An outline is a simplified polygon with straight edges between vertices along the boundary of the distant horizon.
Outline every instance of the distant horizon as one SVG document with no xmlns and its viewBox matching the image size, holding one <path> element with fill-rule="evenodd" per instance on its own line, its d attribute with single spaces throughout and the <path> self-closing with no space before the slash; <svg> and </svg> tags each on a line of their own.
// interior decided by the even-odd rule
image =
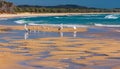
<svg viewBox="0 0 120 69">
<path fill-rule="evenodd" d="M 101 1 L 95 0 L 90 1 L 92 0 L 73 0 L 75 1 L 71 0 L 59 0 L 61 1 L 57 0 L 48 0 L 50 1 L 46 0 L 42 1 L 36 0 L 29 0 L 31 1 L 27 0 L 22 1 L 24 0 L 8 0 L 6 1 L 12 2 L 16 5 L 32 5 L 45 6 L 51 6 L 64 5 L 70 4 L 75 5 L 83 6 L 88 7 L 101 8 L 109 8 L 107 9 L 112 8 L 120 8 L 120 4 L 119 6 L 120 1 L 116 0 L 108 1 L 110 0 L 99 0 Z"/>
</svg>

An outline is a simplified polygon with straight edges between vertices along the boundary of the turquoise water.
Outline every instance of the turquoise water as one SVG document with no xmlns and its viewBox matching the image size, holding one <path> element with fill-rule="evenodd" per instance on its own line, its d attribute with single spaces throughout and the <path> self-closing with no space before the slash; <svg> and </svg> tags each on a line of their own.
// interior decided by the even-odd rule
<svg viewBox="0 0 120 69">
<path fill-rule="evenodd" d="M 61 24 L 66 25 L 70 25 L 85 26 L 99 26 L 114 27 L 120 27 L 120 14 L 85 14 L 81 15 L 75 15 L 61 16 L 51 16 L 37 17 L 29 17 L 19 18 L 13 21 L 18 24 L 20 24 L 29 23 L 27 24 L 34 25 L 42 24 L 53 25 L 57 25 Z"/>
<path fill-rule="evenodd" d="M 26 23 L 30 25 L 48 25 L 57 26 L 61 24 L 63 24 L 65 26 L 70 26 L 75 25 L 79 27 L 83 26 L 87 27 L 85 26 L 97 26 L 112 27 L 120 27 L 120 14 L 83 14 L 81 15 L 74 15 L 58 16 L 47 16 L 31 17 L 25 17 L 10 19 L 2 19 L 0 20 L 0 24 L 17 25 L 15 24 L 24 25 L 22 24 Z"/>
</svg>

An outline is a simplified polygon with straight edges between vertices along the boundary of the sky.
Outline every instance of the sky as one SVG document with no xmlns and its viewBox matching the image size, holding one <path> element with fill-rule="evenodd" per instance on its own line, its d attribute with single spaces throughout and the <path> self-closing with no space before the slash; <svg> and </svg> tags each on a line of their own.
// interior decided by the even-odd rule
<svg viewBox="0 0 120 69">
<path fill-rule="evenodd" d="M 6 0 L 12 2 L 17 5 L 26 5 L 24 4 L 30 5 L 34 5 L 47 6 L 61 5 L 68 4 L 74 4 L 82 6 L 92 7 L 101 8 L 120 8 L 120 0 Z"/>
</svg>

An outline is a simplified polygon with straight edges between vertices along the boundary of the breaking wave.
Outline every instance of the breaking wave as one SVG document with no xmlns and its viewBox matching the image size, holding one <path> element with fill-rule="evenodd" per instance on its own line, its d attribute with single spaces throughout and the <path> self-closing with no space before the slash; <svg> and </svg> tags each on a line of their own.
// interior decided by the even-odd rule
<svg viewBox="0 0 120 69">
<path fill-rule="evenodd" d="M 30 23 L 27 25 L 33 25 L 46 26 L 50 26 L 59 27 L 61 24 L 40 24 Z M 72 24 L 62 24 L 63 28 L 64 27 L 75 27 L 73 26 L 80 27 L 90 27 L 86 25 L 82 25 Z"/>
<path fill-rule="evenodd" d="M 120 14 L 93 14 L 93 15 L 91 14 L 89 15 L 75 15 L 71 16 L 73 15 L 69 16 L 56 16 L 48 17 L 50 16 L 42 17 L 38 17 L 32 18 L 34 17 L 26 18 L 21 18 L 13 21 L 18 24 L 24 24 L 26 23 L 30 25 L 42 25 L 55 26 L 59 26 L 60 24 L 64 24 L 65 27 L 73 27 L 73 25 L 77 27 L 92 27 L 90 26 L 95 27 L 99 27 L 97 26 L 102 27 L 120 27 Z"/>
<path fill-rule="evenodd" d="M 115 15 L 108 15 L 104 17 L 107 19 L 118 19 L 119 17 Z"/>
<path fill-rule="evenodd" d="M 28 22 L 24 20 L 18 20 L 16 21 L 15 22 L 15 23 L 19 24 L 23 24 Z"/>
</svg>

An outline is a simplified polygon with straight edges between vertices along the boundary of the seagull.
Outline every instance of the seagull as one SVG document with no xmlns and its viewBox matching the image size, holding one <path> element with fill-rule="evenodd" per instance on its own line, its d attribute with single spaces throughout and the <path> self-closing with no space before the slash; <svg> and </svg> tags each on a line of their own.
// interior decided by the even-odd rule
<svg viewBox="0 0 120 69">
<path fill-rule="evenodd" d="M 61 23 L 60 28 L 58 28 L 58 30 L 62 30 L 63 28 L 63 23 L 62 25 Z"/>
<path fill-rule="evenodd" d="M 28 30 L 26 23 L 24 26 L 25 31 L 28 32 L 31 30 L 29 28 Z"/>
<path fill-rule="evenodd" d="M 63 29 L 63 24 L 61 24 L 60 28 Z"/>
<path fill-rule="evenodd" d="M 73 28 L 75 31 L 77 29 L 75 25 Z"/>
</svg>

